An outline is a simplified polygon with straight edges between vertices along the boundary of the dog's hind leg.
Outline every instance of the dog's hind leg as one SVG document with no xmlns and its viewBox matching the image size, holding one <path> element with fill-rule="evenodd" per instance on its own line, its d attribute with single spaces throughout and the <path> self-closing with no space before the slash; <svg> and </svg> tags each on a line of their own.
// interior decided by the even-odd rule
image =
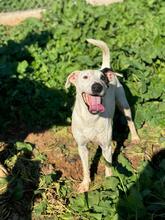
<svg viewBox="0 0 165 220">
<path fill-rule="evenodd" d="M 128 126 L 130 130 L 131 134 L 131 142 L 133 143 L 137 143 L 141 140 L 140 139 L 137 133 L 134 123 L 132 119 L 132 115 L 131 112 L 130 107 L 126 98 L 126 97 L 123 86 L 119 83 L 117 88 L 116 89 L 115 97 L 116 99 L 116 103 L 119 108 L 124 114 L 127 120 Z"/>
<path fill-rule="evenodd" d="M 112 174 L 111 167 L 110 167 L 112 164 L 112 153 L 111 146 L 109 145 L 101 145 L 100 148 L 101 146 L 103 156 L 108 164 L 105 166 L 105 175 L 106 177 L 111 176 L 112 176 Z"/>
<path fill-rule="evenodd" d="M 78 148 L 79 154 L 81 159 L 83 170 L 83 180 L 80 184 L 78 190 L 80 193 L 87 192 L 89 189 L 89 185 L 91 181 L 90 178 L 89 166 L 88 155 L 88 150 L 86 146 L 87 145 L 79 145 Z"/>
</svg>

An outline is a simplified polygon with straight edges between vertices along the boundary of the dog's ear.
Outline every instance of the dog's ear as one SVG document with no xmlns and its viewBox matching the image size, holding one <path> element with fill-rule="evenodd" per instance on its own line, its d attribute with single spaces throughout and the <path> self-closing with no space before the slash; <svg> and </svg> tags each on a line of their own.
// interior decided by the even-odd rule
<svg viewBox="0 0 165 220">
<path fill-rule="evenodd" d="M 79 71 L 75 71 L 71 73 L 67 78 L 67 80 L 65 84 L 65 88 L 68 89 L 70 86 L 72 84 L 76 86 L 77 76 L 78 78 Z"/>
<path fill-rule="evenodd" d="M 101 70 L 102 73 L 106 75 L 109 81 L 110 82 L 114 80 L 115 74 L 110 68 L 105 68 Z"/>
<path fill-rule="evenodd" d="M 108 78 L 109 82 L 113 82 L 116 81 L 116 77 L 119 76 L 119 77 L 123 77 L 123 75 L 119 73 L 111 71 L 108 71 L 106 74 Z"/>
<path fill-rule="evenodd" d="M 116 76 L 124 77 L 123 76 L 123 75 L 116 72 L 114 72 L 109 68 L 105 68 L 100 71 L 103 72 L 103 75 L 104 73 L 107 77 L 109 81 L 109 82 L 113 82 L 114 81 Z"/>
<path fill-rule="evenodd" d="M 107 77 L 109 81 L 110 82 L 114 80 L 115 75 L 112 71 L 108 71 L 106 74 Z"/>
</svg>

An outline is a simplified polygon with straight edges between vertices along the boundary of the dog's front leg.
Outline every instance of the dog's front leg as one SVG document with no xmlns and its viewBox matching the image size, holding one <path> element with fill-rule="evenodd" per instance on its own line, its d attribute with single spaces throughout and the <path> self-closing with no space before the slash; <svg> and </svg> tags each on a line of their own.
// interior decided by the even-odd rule
<svg viewBox="0 0 165 220">
<path fill-rule="evenodd" d="M 124 108 L 124 110 L 123 110 L 127 120 L 128 126 L 130 130 L 131 134 L 131 142 L 135 144 L 138 143 L 139 143 L 140 139 L 137 133 L 134 123 L 132 119 L 131 111 L 130 108 Z"/>
<path fill-rule="evenodd" d="M 120 86 L 116 88 L 115 98 L 116 97 L 117 104 L 119 108 L 124 114 L 127 120 L 128 126 L 130 130 L 131 134 L 131 142 L 133 143 L 137 143 L 141 140 L 140 139 L 137 133 L 134 123 L 132 119 L 132 115 L 131 112 L 130 107 L 126 98 L 126 96 L 122 85 L 120 83 Z"/>
<path fill-rule="evenodd" d="M 89 167 L 88 154 L 88 150 L 86 146 L 87 145 L 79 145 L 78 148 L 79 154 L 82 162 L 83 172 L 83 180 L 80 184 L 78 188 L 78 190 L 80 193 L 87 192 L 89 189 L 89 185 L 91 181 L 90 178 Z"/>
</svg>

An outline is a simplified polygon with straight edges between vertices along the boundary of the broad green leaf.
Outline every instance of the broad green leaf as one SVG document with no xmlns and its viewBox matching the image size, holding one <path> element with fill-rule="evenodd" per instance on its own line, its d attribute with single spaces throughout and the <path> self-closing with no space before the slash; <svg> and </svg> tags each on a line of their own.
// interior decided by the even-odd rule
<svg viewBox="0 0 165 220">
<path fill-rule="evenodd" d="M 32 145 L 28 143 L 20 142 L 16 142 L 15 146 L 16 144 L 16 149 L 19 151 L 23 150 L 24 151 L 32 151 L 33 149 Z"/>
<path fill-rule="evenodd" d="M 103 184 L 104 189 L 113 190 L 111 191 L 116 191 L 117 189 L 117 187 L 119 183 L 119 179 L 116 177 L 113 176 L 111 177 L 106 178 L 106 179 Z"/>
<path fill-rule="evenodd" d="M 28 63 L 25 59 L 24 61 L 20 62 L 17 68 L 18 73 L 20 73 L 21 74 L 25 72 L 27 67 L 28 67 Z"/>
<path fill-rule="evenodd" d="M 37 216 L 41 216 L 41 214 L 45 211 L 47 207 L 47 203 L 46 200 L 44 200 L 34 206 L 34 214 Z"/>
</svg>

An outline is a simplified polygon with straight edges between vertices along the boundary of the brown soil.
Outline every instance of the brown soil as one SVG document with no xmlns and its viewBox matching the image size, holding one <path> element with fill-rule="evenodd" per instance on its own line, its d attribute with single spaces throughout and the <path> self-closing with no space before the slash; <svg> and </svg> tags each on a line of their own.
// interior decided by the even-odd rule
<svg viewBox="0 0 165 220">
<path fill-rule="evenodd" d="M 34 17 L 38 19 L 41 19 L 42 17 L 42 13 L 46 10 L 42 9 L 34 9 L 34 10 L 18 11 L 14 12 L 0 13 L 0 24 L 4 25 L 13 26 L 18 25 L 22 22 L 28 18 Z"/>
<path fill-rule="evenodd" d="M 80 181 L 82 178 L 82 167 L 80 159 L 78 152 L 77 145 L 72 136 L 70 127 L 62 127 L 55 131 L 54 130 L 50 130 L 40 133 L 30 133 L 24 141 L 34 144 L 37 150 L 47 156 L 47 160 L 42 167 L 42 172 L 45 174 L 51 173 L 56 170 L 56 171 L 60 171 L 63 177 L 77 181 Z M 125 155 L 129 160 L 136 170 L 142 160 L 151 160 L 153 155 L 161 149 L 161 145 L 156 142 L 157 138 L 154 134 L 152 130 L 150 131 L 147 127 L 148 136 L 148 140 L 145 140 L 146 136 L 145 133 L 141 135 L 141 143 L 134 145 L 127 141 L 124 143 L 125 147 L 123 151 Z M 101 176 L 104 175 L 104 164 L 99 161 L 95 165 L 96 158 L 94 159 L 97 148 L 97 145 L 89 144 L 90 152 L 90 159 L 92 166 L 93 172 L 97 173 Z M 3 167 L 0 167 L 0 176 L 6 176 Z M 2 143 L 0 147 L 1 150 L 6 146 Z M 113 149 L 116 149 L 114 141 L 114 145 Z"/>
<path fill-rule="evenodd" d="M 88 4 L 89 3 L 93 5 L 106 5 L 120 2 L 123 2 L 123 0 L 86 0 Z"/>
<path fill-rule="evenodd" d="M 44 165 L 41 171 L 45 173 L 49 173 L 54 169 L 61 172 L 63 177 L 65 177 L 73 180 L 80 181 L 82 178 L 82 167 L 80 159 L 78 154 L 77 147 L 77 146 L 73 138 L 69 126 L 68 128 L 64 128 L 56 132 L 51 131 L 47 131 L 42 133 L 36 134 L 32 133 L 28 135 L 25 141 L 35 144 L 36 147 L 40 152 L 45 154 L 47 158 L 47 164 Z M 104 172 L 104 165 L 100 163 L 99 163 L 97 171 L 98 175 Z M 91 155 L 92 158 L 95 155 Z M 94 154 L 93 151 L 92 154 Z"/>
<path fill-rule="evenodd" d="M 137 169 L 141 162 L 145 160 L 147 160 L 151 161 L 154 154 L 158 153 L 161 149 L 161 148 L 160 144 L 156 143 L 152 141 L 146 140 L 141 140 L 141 142 L 140 143 L 135 145 L 128 142 L 129 141 L 125 142 L 126 149 L 125 147 L 124 153 L 125 155 L 131 163 L 133 167 L 133 168 Z"/>
<path fill-rule="evenodd" d="M 47 131 L 42 133 L 36 134 L 32 133 L 28 135 L 25 141 L 35 144 L 36 147 L 40 152 L 45 154 L 47 158 L 47 161 L 45 165 L 42 169 L 43 172 L 49 172 L 55 169 L 61 172 L 63 177 L 78 181 L 82 180 L 82 167 L 80 159 L 78 154 L 77 145 L 72 136 L 70 127 L 63 127 L 56 131 Z M 124 143 L 125 147 L 123 151 L 124 154 L 128 159 L 136 170 L 142 160 L 151 160 L 153 154 L 161 149 L 160 144 L 155 143 L 155 137 L 153 137 L 153 140 L 144 140 L 142 135 L 140 144 L 132 144 L 127 141 Z M 97 148 L 97 146 L 93 144 L 89 144 L 90 152 L 90 160 L 94 170 L 97 174 L 102 175 L 104 174 L 104 164 L 99 161 L 95 164 L 94 158 Z M 115 146 L 112 148 L 115 149 Z"/>
</svg>

